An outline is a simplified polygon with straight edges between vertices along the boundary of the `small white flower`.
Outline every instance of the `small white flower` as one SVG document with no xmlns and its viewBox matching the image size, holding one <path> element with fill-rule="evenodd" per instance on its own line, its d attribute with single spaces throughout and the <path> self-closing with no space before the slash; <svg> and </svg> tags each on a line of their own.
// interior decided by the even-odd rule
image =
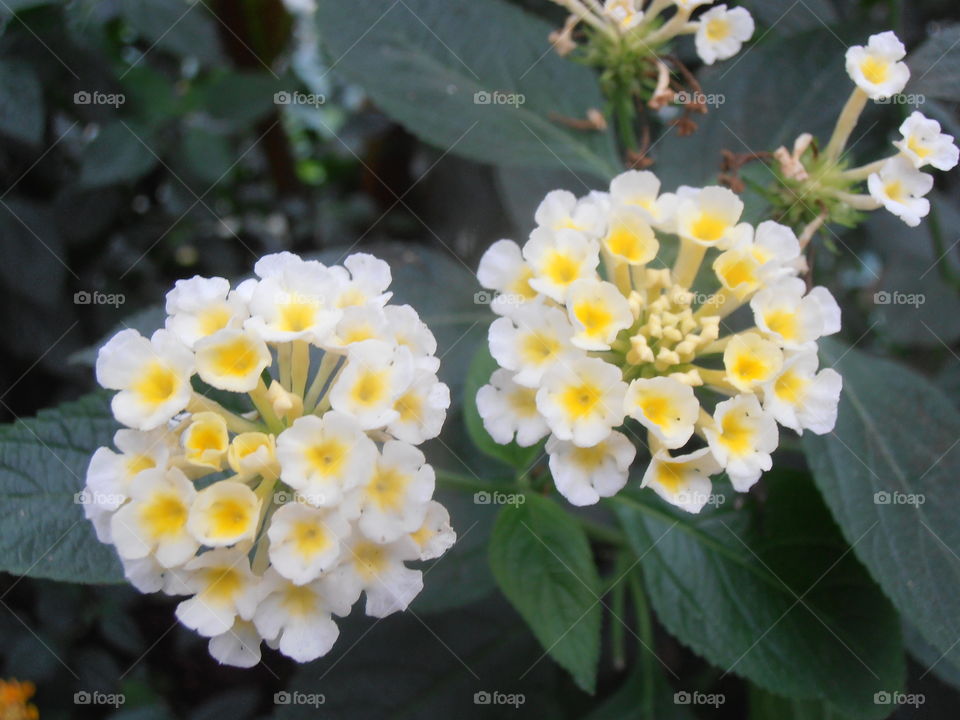
<svg viewBox="0 0 960 720">
<path fill-rule="evenodd" d="M 377 455 L 376 447 L 351 416 L 331 410 L 321 418 L 313 415 L 298 418 L 291 427 L 282 432 L 277 439 L 277 456 L 281 464 L 281 480 L 296 490 L 311 504 L 320 507 L 330 507 L 340 503 L 344 493 L 366 480 L 373 470 Z"/>
<path fill-rule="evenodd" d="M 451 526 L 449 513 L 443 505 L 432 500 L 428 503 L 424 520 L 420 528 L 410 534 L 410 538 L 420 550 L 419 560 L 428 560 L 440 557 L 456 542 L 457 536 Z"/>
<path fill-rule="evenodd" d="M 563 310 L 537 303 L 525 305 L 508 317 L 499 318 L 490 325 L 488 336 L 491 353 L 501 367 L 516 372 L 515 382 L 528 387 L 537 387 L 544 373 L 579 353 L 571 343 L 574 331 Z"/>
<path fill-rule="evenodd" d="M 840 330 L 841 311 L 836 301 L 827 289 L 820 286 L 813 288 L 807 295 L 805 282 L 798 278 L 785 278 L 757 293 L 750 303 L 756 325 L 762 331 L 785 348 L 795 350 L 812 348 L 820 337 L 833 334 Z"/>
<path fill-rule="evenodd" d="M 328 339 L 326 346 L 331 349 L 340 351 L 355 343 L 371 340 L 376 340 L 389 343 L 394 341 L 389 323 L 383 308 L 371 305 L 356 305 L 344 308 L 341 318 L 336 327 L 332 337 Z"/>
<path fill-rule="evenodd" d="M 194 276 L 193 278 L 178 280 L 166 297 L 166 328 L 172 332 L 188 347 L 193 348 L 197 341 L 218 331 L 229 328 L 240 328 L 249 315 L 245 302 L 240 295 L 231 291 L 229 281 L 224 278 Z"/>
<path fill-rule="evenodd" d="M 261 661 L 261 638 L 255 626 L 251 623 L 237 618 L 227 631 L 210 638 L 208 645 L 208 650 L 211 656 L 222 664 L 242 668 L 250 668 L 255 666 Z"/>
<path fill-rule="evenodd" d="M 633 28 L 640 24 L 643 19 L 644 15 L 643 11 L 637 6 L 636 0 L 605 0 L 603 8 L 605 13 L 610 19 L 614 21 L 619 29 L 625 31 Z"/>
<path fill-rule="evenodd" d="M 756 396 L 743 394 L 719 403 L 714 412 L 714 426 L 704 427 L 710 449 L 717 460 L 726 471 L 735 490 L 739 492 L 746 492 L 760 477 L 763 471 L 769 470 L 772 466 L 771 454 L 778 446 L 779 438 L 776 420 L 762 409 Z"/>
<path fill-rule="evenodd" d="M 620 331 L 630 327 L 635 320 L 627 300 L 614 284 L 608 282 L 595 280 L 578 280 L 569 287 L 566 304 L 570 320 L 575 330 L 570 342 L 581 350 L 608 350 Z"/>
<path fill-rule="evenodd" d="M 168 595 L 185 595 L 190 593 L 185 584 L 184 574 L 175 568 L 166 568 L 159 563 L 154 556 L 149 555 L 143 558 L 133 559 L 120 558 L 124 571 L 124 576 L 140 593 L 147 593 L 162 592 Z"/>
<path fill-rule="evenodd" d="M 482 256 L 477 273 L 478 281 L 482 287 L 496 291 L 498 295 L 490 302 L 491 310 L 499 315 L 507 315 L 526 302 L 535 299 L 538 293 L 528 284 L 533 275 L 532 269 L 524 259 L 519 246 L 511 240 L 503 239 L 494 243 Z"/>
<path fill-rule="evenodd" d="M 349 279 L 343 268 L 338 268 L 339 288 L 333 299 L 334 307 L 343 308 L 351 306 L 368 304 L 382 307 L 387 303 L 392 295 L 387 289 L 392 281 L 391 269 L 388 263 L 367 253 L 356 253 L 347 257 L 342 264 L 349 273 Z"/>
<path fill-rule="evenodd" d="M 276 457 L 276 440 L 274 435 L 258 432 L 247 432 L 236 435 L 231 442 L 227 451 L 227 460 L 232 470 L 242 477 L 249 477 L 261 475 L 271 480 L 279 476 L 279 464 Z"/>
<path fill-rule="evenodd" d="M 580 358 L 558 364 L 545 374 L 536 397 L 537 406 L 554 435 L 561 440 L 568 440 L 581 447 L 589 447 L 597 444 L 608 437 L 614 427 L 622 423 L 624 416 L 623 408 L 627 385 L 623 382 L 620 369 L 597 358 Z"/>
<path fill-rule="evenodd" d="M 537 409 L 536 400 L 536 389 L 519 385 L 515 382 L 513 373 L 505 369 L 501 368 L 493 372 L 489 383 L 478 390 L 476 398 L 477 410 L 489 435 L 499 444 L 508 444 L 516 438 L 517 444 L 522 447 L 530 447 L 547 435 L 549 431 L 546 422 Z"/>
<path fill-rule="evenodd" d="M 523 249 L 523 255 L 533 271 L 533 278 L 528 281 L 531 287 L 560 304 L 564 301 L 567 290 L 572 283 L 579 279 L 596 279 L 596 269 L 599 263 L 599 245 L 597 241 L 576 230 L 565 229 L 554 231 L 541 227 L 533 231 Z"/>
<path fill-rule="evenodd" d="M 816 351 L 799 353 L 787 359 L 780 373 L 764 386 L 764 407 L 783 426 L 791 428 L 801 435 L 804 428 L 821 435 L 832 430 L 836 422 L 840 392 L 842 388 L 842 378 L 834 369 L 827 368 L 817 372 L 819 362 Z"/>
<path fill-rule="evenodd" d="M 659 250 L 659 243 L 651 226 L 648 221 L 648 213 L 640 207 L 620 205 L 611 209 L 608 230 L 602 241 L 604 248 L 615 258 L 631 265 L 644 265 L 655 258 Z"/>
<path fill-rule="evenodd" d="M 422 571 L 406 568 L 403 562 L 419 559 L 420 551 L 415 542 L 406 536 L 393 543 L 381 545 L 370 540 L 357 532 L 345 545 L 344 558 L 340 565 L 329 573 L 331 581 L 344 591 L 354 602 L 362 591 L 366 593 L 366 615 L 374 617 L 384 617 L 395 612 L 405 610 L 423 588 Z"/>
<path fill-rule="evenodd" d="M 886 98 L 901 92 L 904 88 L 910 76 L 909 68 L 902 60 L 906 54 L 906 49 L 893 31 L 887 31 L 870 37 L 867 46 L 851 46 L 846 53 L 846 69 L 848 74 L 858 87 L 874 100 Z"/>
<path fill-rule="evenodd" d="M 614 431 L 605 439 L 592 447 L 579 447 L 570 442 L 560 440 L 553 436 L 548 439 L 546 449 L 549 455 L 549 467 L 557 489 L 571 504 L 578 506 L 593 505 L 602 497 L 611 497 L 624 487 L 628 479 L 629 469 L 637 450 L 627 437 L 621 433 Z"/>
<path fill-rule="evenodd" d="M 719 473 L 723 468 L 712 454 L 710 448 L 702 448 L 688 454 L 672 457 L 667 450 L 661 449 L 654 454 L 645 472 L 641 487 L 650 487 L 661 497 L 668 502 L 690 513 L 698 513 L 709 500 L 712 488 L 710 476 Z"/>
<path fill-rule="evenodd" d="M 413 357 L 409 349 L 375 340 L 367 340 L 350 346 L 347 356 L 347 365 L 340 373 L 330 391 L 331 404 L 335 410 L 351 415 L 366 430 L 380 428 L 393 422 L 400 416 L 394 406 L 399 397 L 409 388 L 414 376 Z"/>
<path fill-rule="evenodd" d="M 695 44 L 698 54 L 705 64 L 711 65 L 718 60 L 725 60 L 735 55 L 741 48 L 743 44 L 753 36 L 755 25 L 753 18 L 745 8 L 739 7 L 728 10 L 726 5 L 719 5 L 707 11 L 699 18 L 697 31 L 695 35 Z"/>
<path fill-rule="evenodd" d="M 196 496 L 191 506 L 187 523 L 187 530 L 202 544 L 209 547 L 229 546 L 245 540 L 253 541 L 258 526 L 261 502 L 255 493 L 245 484 L 234 481 L 220 481 L 212 484 L 200 491 Z"/>
<path fill-rule="evenodd" d="M 736 298 L 743 300 L 758 289 L 762 285 L 761 265 L 756 256 L 753 244 L 744 239 L 737 242 L 734 246 L 717 256 L 712 266 L 715 273 L 722 286 L 731 292 Z"/>
<path fill-rule="evenodd" d="M 757 226 L 751 247 L 753 255 L 759 264 L 758 273 L 764 284 L 768 284 L 774 280 L 788 275 L 795 274 L 802 260 L 799 240 L 791 228 L 773 221 L 764 221 Z"/>
<path fill-rule="evenodd" d="M 394 403 L 394 409 L 399 416 L 387 425 L 387 431 L 396 438 L 412 444 L 418 444 L 438 436 L 445 420 L 447 411 L 450 405 L 450 391 L 447 385 L 439 381 L 436 375 L 431 371 L 419 369 L 414 372 L 413 380 L 408 388 Z"/>
<path fill-rule="evenodd" d="M 306 261 L 284 257 L 265 264 L 267 257 L 257 263 L 257 273 L 267 273 L 248 290 L 251 316 L 243 325 L 267 342 L 286 342 L 303 339 L 319 345 L 326 343 L 343 313 L 334 304 L 333 290 L 339 285 L 335 273 L 317 261 Z"/>
<path fill-rule="evenodd" d="M 341 556 L 341 540 L 350 534 L 350 526 L 337 510 L 331 510 L 326 512 L 298 502 L 291 502 L 279 508 L 273 515 L 267 533 L 270 541 L 269 554 L 271 563 L 278 573 L 299 586 L 312 581 L 335 566 Z"/>
<path fill-rule="evenodd" d="M 625 413 L 637 420 L 653 433 L 660 443 L 669 448 L 677 448 L 683 446 L 690 438 L 694 431 L 694 426 L 699 415 L 700 405 L 694 393 L 693 388 L 670 377 L 657 377 L 646 379 L 636 379 L 631 382 L 626 394 L 624 404 Z"/>
<path fill-rule="evenodd" d="M 960 158 L 960 151 L 954 142 L 954 136 L 943 133 L 939 122 L 928 118 L 918 111 L 914 111 L 903 123 L 899 129 L 902 135 L 902 139 L 893 143 L 918 169 L 928 164 L 942 171 L 948 171 L 956 167 Z"/>
<path fill-rule="evenodd" d="M 151 430 L 158 427 L 186 408 L 192 394 L 190 379 L 194 371 L 194 355 L 171 332 L 162 329 L 155 332 L 149 340 L 141 336 L 136 330 L 125 329 L 113 336 L 99 351 L 96 366 L 97 381 L 103 387 L 120 391 L 113 398 L 111 404 L 114 416 L 123 424 L 139 430 Z"/>
<path fill-rule="evenodd" d="M 192 560 L 185 567 L 185 583 L 194 596 L 180 603 L 176 609 L 176 616 L 184 625 L 207 637 L 221 636 L 232 628 L 237 618 L 248 621 L 252 619 L 258 603 L 258 578 L 251 572 L 247 555 L 248 547 L 229 548 L 220 548 L 206 552 Z"/>
<path fill-rule="evenodd" d="M 415 366 L 436 374 L 441 362 L 435 355 L 437 348 L 437 341 L 429 328 L 420 318 L 416 311 L 410 305 L 388 305 L 383 310 L 392 333 L 393 342 L 399 346 L 409 349 L 413 357 Z"/>
<path fill-rule="evenodd" d="M 615 177 L 610 184 L 610 196 L 614 206 L 621 205 L 639 208 L 643 212 L 647 222 L 657 229 L 668 231 L 673 222 L 678 200 L 677 195 L 670 193 L 660 194 L 661 182 L 653 172 L 647 171 L 630 170 Z"/>
<path fill-rule="evenodd" d="M 680 194 L 676 213 L 677 233 L 683 238 L 708 247 L 716 246 L 725 247 L 735 238 L 735 230 L 743 212 L 744 204 L 731 190 L 718 186 L 710 186 L 689 194 Z"/>
<path fill-rule="evenodd" d="M 572 230 L 594 237 L 602 232 L 605 219 L 600 206 L 589 196 L 578 200 L 571 192 L 564 190 L 556 190 L 548 193 L 535 212 L 535 220 L 538 226 L 548 231 Z"/>
<path fill-rule="evenodd" d="M 728 342 L 724 352 L 723 359 L 727 379 L 735 388 L 749 393 L 768 381 L 779 372 L 783 364 L 783 354 L 781 348 L 775 343 L 754 332 L 746 332 L 735 336 Z"/>
<path fill-rule="evenodd" d="M 222 416 L 213 412 L 202 412 L 191 415 L 189 423 L 181 434 L 181 442 L 185 455 L 186 462 L 192 466 L 214 471 L 222 470 L 223 461 L 229 448 L 229 438 L 226 422 Z"/>
<path fill-rule="evenodd" d="M 932 189 L 934 181 L 931 175 L 918 171 L 912 162 L 901 154 L 888 160 L 877 173 L 870 175 L 868 179 L 868 186 L 871 196 L 893 214 L 899 217 L 910 227 L 916 227 L 930 211 L 930 202 L 924 196 Z"/>
<path fill-rule="evenodd" d="M 132 483 L 129 490 L 130 502 L 119 509 L 111 518 L 111 535 L 119 555 L 126 559 L 140 559 L 152 554 L 161 565 L 168 568 L 181 565 L 194 556 L 199 547 L 199 543 L 188 530 L 187 524 L 190 508 L 196 495 L 193 485 L 179 469 L 147 469 L 138 474 L 136 483 Z"/>
<path fill-rule="evenodd" d="M 325 579 L 301 585 L 293 584 L 271 569 L 267 569 L 261 584 L 261 599 L 253 619 L 257 630 L 263 638 L 278 648 L 280 652 L 298 662 L 308 662 L 327 654 L 333 646 L 339 635 L 339 630 L 331 615 L 329 584 Z"/>
<path fill-rule="evenodd" d="M 343 512 L 350 517 L 359 516 L 358 527 L 364 535 L 379 544 L 391 542 L 416 531 L 423 524 L 428 502 L 434 493 L 435 477 L 433 468 L 427 464 L 423 453 L 414 446 L 398 441 L 388 441 L 384 444 L 370 479 L 353 490 L 343 503 Z"/>
</svg>

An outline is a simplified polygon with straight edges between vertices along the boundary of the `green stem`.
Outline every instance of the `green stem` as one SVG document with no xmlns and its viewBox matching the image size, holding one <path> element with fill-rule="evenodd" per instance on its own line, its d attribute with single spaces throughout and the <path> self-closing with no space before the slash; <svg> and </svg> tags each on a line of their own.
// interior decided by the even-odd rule
<svg viewBox="0 0 960 720">
<path fill-rule="evenodd" d="M 637 625 L 642 646 L 638 651 L 641 665 L 643 717 L 653 717 L 654 674 L 655 670 L 653 663 L 654 643 L 650 611 L 638 572 L 633 570 L 628 577 L 628 581 L 634 603 Z"/>
<path fill-rule="evenodd" d="M 622 575 L 628 571 L 630 557 L 628 553 L 622 552 L 617 554 L 612 576 L 612 580 L 616 583 L 612 588 L 611 612 L 615 620 L 624 618 L 627 584 L 616 581 L 621 579 Z M 625 627 L 623 622 L 619 620 L 611 623 L 611 644 L 612 664 L 616 670 L 622 670 L 626 665 L 625 640 Z"/>
<path fill-rule="evenodd" d="M 614 110 L 616 118 L 618 132 L 622 146 L 629 151 L 636 151 L 639 147 L 634 124 L 634 109 L 632 95 L 629 88 L 621 85 L 618 89 L 614 98 Z"/>
</svg>

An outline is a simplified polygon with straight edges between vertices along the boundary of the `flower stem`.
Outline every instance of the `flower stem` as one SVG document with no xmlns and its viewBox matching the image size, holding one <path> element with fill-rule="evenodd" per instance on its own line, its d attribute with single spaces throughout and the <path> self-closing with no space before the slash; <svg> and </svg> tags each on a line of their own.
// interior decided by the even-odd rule
<svg viewBox="0 0 960 720">
<path fill-rule="evenodd" d="M 706 247 L 687 239 L 681 239 L 681 248 L 673 269 L 674 282 L 684 288 L 688 288 L 692 286 L 707 251 Z"/>
<path fill-rule="evenodd" d="M 868 95 L 861 88 L 856 87 L 844 107 L 839 117 L 832 136 L 824 152 L 828 162 L 838 160 L 869 99 Z"/>
<path fill-rule="evenodd" d="M 194 392 L 188 406 L 189 412 L 213 412 L 223 417 L 227 424 L 228 429 L 236 433 L 262 431 L 262 426 L 244 418 L 228 410 L 219 403 L 201 394 Z"/>
<path fill-rule="evenodd" d="M 291 384 L 290 388 L 292 393 L 301 397 L 304 393 L 310 364 L 310 346 L 305 340 L 295 340 L 292 342 L 291 355 Z"/>
<path fill-rule="evenodd" d="M 642 648 L 639 652 L 639 660 L 641 664 L 643 717 L 653 717 L 653 700 L 655 672 L 651 656 L 655 657 L 654 643 L 651 616 L 645 593 L 640 578 L 639 572 L 633 570 L 628 577 L 628 582 L 631 593 L 633 599 L 639 638 Z"/>
</svg>

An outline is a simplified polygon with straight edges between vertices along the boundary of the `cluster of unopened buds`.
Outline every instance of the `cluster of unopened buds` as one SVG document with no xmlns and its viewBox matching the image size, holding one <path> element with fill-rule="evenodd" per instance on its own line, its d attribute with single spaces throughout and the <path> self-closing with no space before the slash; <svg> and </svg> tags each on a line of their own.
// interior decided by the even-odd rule
<svg viewBox="0 0 960 720">
<path fill-rule="evenodd" d="M 838 204 L 860 211 L 871 211 L 883 207 L 913 228 L 930 212 L 930 202 L 925 196 L 933 189 L 934 177 L 920 170 L 928 166 L 947 172 L 957 165 L 960 154 L 953 137 L 942 132 L 940 123 L 915 110 L 899 127 L 900 138 L 894 141 L 895 154 L 855 168 L 849 168 L 843 151 L 868 101 L 886 102 L 902 93 L 910 77 L 910 71 L 904 60 L 906 49 L 894 33 L 889 31 L 869 37 L 868 45 L 849 47 L 846 56 L 846 70 L 856 86 L 841 114 L 829 143 L 822 153 L 818 152 L 809 133 L 798 137 L 791 152 L 782 147 L 775 153 L 788 189 L 784 199 L 788 206 L 797 206 L 797 198 L 807 198 L 806 205 L 824 207 L 824 219 L 838 219 L 842 214 L 829 211 Z M 866 179 L 867 193 L 858 192 L 857 188 Z"/>
<path fill-rule="evenodd" d="M 697 54 L 706 65 L 733 57 L 752 36 L 755 29 L 753 18 L 745 8 L 728 8 L 727 4 L 715 5 L 692 20 L 693 12 L 700 6 L 713 5 L 713 0 L 604 0 L 553 0 L 571 12 L 562 30 L 552 34 L 551 41 L 559 52 L 564 55 L 577 47 L 572 35 L 581 22 L 607 40 L 616 44 L 626 43 L 643 49 L 644 54 L 652 56 L 677 36 L 693 35 Z M 672 12 L 665 20 L 664 13 L 672 8 Z"/>
<path fill-rule="evenodd" d="M 798 274 L 806 268 L 798 239 L 790 228 L 768 220 L 754 227 L 740 220 L 745 205 L 730 189 L 680 187 L 676 193 L 660 193 L 660 180 L 651 172 L 633 170 L 614 178 L 608 192 L 593 192 L 579 199 L 567 191 L 549 192 L 535 213 L 537 225 L 522 248 L 509 239 L 496 242 L 483 257 L 477 274 L 481 285 L 497 293 L 490 306 L 499 316 L 489 328 L 489 351 L 500 366 L 477 395 L 477 406 L 489 434 L 499 443 L 533 446 L 545 437 L 550 470 L 558 490 L 574 505 L 591 504 L 624 488 L 640 443 L 651 455 L 641 481 L 669 502 L 691 512 L 699 512 L 711 497 L 711 477 L 725 471 L 736 491 L 746 492 L 772 464 L 771 454 L 779 443 L 778 423 L 801 433 L 805 428 L 821 435 L 833 429 L 842 382 L 837 371 L 818 368 L 817 339 L 840 330 L 840 308 L 823 286 L 809 290 Z M 752 316 L 752 326 L 730 333 L 725 322 Z"/>
<path fill-rule="evenodd" d="M 209 639 L 210 653 L 222 663 L 249 667 L 259 662 L 261 640 L 301 663 L 327 653 L 339 634 L 331 615 L 346 616 L 363 591 L 368 615 L 381 617 L 406 608 L 422 588 L 422 573 L 404 563 L 438 557 L 456 540 L 445 507 L 432 500 L 436 476 L 417 445 L 439 434 L 449 403 L 449 389 L 437 379 L 436 339 L 411 306 L 389 305 L 391 274 L 388 264 L 368 254 L 353 254 L 337 267 L 280 252 L 256 263 L 255 276 L 232 289 L 227 279 L 199 277 L 178 281 L 166 298 L 167 325 L 148 338 L 129 328 L 118 333 L 100 349 L 96 367 L 98 383 L 114 391 L 112 413 L 124 427 L 114 435 L 116 449 L 98 448 L 90 463 L 83 503 L 101 541 L 114 544 L 129 579 L 140 591 L 190 595 L 175 611 L 181 622 Z"/>
</svg>

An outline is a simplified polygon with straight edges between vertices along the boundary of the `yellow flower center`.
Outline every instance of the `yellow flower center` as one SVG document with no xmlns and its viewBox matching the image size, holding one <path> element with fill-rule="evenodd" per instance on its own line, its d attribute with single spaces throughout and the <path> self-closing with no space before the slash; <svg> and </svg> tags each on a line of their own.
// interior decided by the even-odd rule
<svg viewBox="0 0 960 720">
<path fill-rule="evenodd" d="M 525 362 L 532 365 L 540 365 L 552 359 L 560 349 L 560 344 L 557 338 L 553 336 L 535 332 L 532 332 L 525 335 L 521 343 L 521 354 Z"/>
<path fill-rule="evenodd" d="M 338 475 L 342 470 L 349 452 L 349 449 L 345 443 L 336 439 L 331 439 L 309 448 L 308 455 L 311 466 L 322 475 Z"/>
<path fill-rule="evenodd" d="M 714 243 L 721 239 L 728 229 L 728 223 L 721 217 L 708 213 L 701 213 L 697 220 L 692 224 L 691 231 L 693 237 L 703 242 Z"/>
<path fill-rule="evenodd" d="M 597 406 L 600 402 L 602 395 L 601 389 L 592 384 L 586 382 L 578 386 L 573 386 L 564 391 L 560 397 L 560 402 L 569 417 L 573 419 L 581 419 L 590 415 L 595 412 Z"/>
<path fill-rule="evenodd" d="M 395 404 L 394 408 L 400 415 L 400 421 L 406 423 L 416 422 L 421 418 L 423 410 L 423 401 L 420 395 L 413 391 L 409 391 L 400 397 Z"/>
<path fill-rule="evenodd" d="M 163 539 L 180 533 L 184 528 L 188 515 L 188 508 L 176 494 L 162 491 L 155 494 L 151 500 L 142 504 L 139 510 L 139 519 L 152 539 Z"/>
<path fill-rule="evenodd" d="M 750 426 L 739 413 L 733 412 L 726 414 L 722 420 L 718 440 L 733 454 L 739 456 L 745 455 L 752 451 L 753 431 Z"/>
<path fill-rule="evenodd" d="M 387 380 L 385 371 L 376 371 L 368 370 L 360 373 L 351 391 L 352 398 L 358 405 L 367 406 L 373 406 L 379 404 L 386 396 L 389 384 Z"/>
<path fill-rule="evenodd" d="M 711 41 L 716 42 L 721 41 L 730 35 L 730 24 L 726 19 L 720 18 L 713 18 L 707 22 L 705 30 L 707 36 Z"/>
<path fill-rule="evenodd" d="M 208 532 L 211 540 L 223 540 L 240 536 L 246 532 L 254 521 L 254 512 L 255 508 L 248 504 L 233 498 L 226 498 L 216 501 L 210 506 L 209 513 L 210 522 Z"/>
<path fill-rule="evenodd" d="M 134 385 L 133 389 L 143 402 L 152 405 L 159 405 L 169 400 L 177 391 L 180 385 L 180 380 L 170 368 L 158 361 L 153 361 L 148 366 Z"/>
<path fill-rule="evenodd" d="M 861 64 L 861 72 L 868 82 L 875 84 L 879 84 L 885 82 L 889 76 L 890 65 L 887 61 L 876 58 L 873 56 L 868 56 Z"/>
<path fill-rule="evenodd" d="M 305 559 L 311 558 L 317 554 L 326 550 L 330 546 L 331 542 L 327 533 L 320 523 L 309 521 L 302 521 L 294 524 L 291 530 L 292 543 L 297 553 Z"/>
<path fill-rule="evenodd" d="M 613 314 L 599 301 L 584 301 L 574 305 L 573 310 L 575 318 L 583 325 L 585 334 L 595 338 L 604 336 L 613 320 Z"/>
<path fill-rule="evenodd" d="M 357 544 L 353 549 L 353 557 L 354 565 L 358 573 L 368 581 L 372 579 L 384 569 L 387 563 L 387 557 L 382 547 L 368 541 Z"/>
<path fill-rule="evenodd" d="M 226 307 L 221 305 L 210 308 L 200 313 L 197 317 L 200 331 L 203 336 L 208 336 L 226 327 L 232 316 L 230 310 Z"/>
<path fill-rule="evenodd" d="M 412 479 L 409 475 L 400 472 L 394 468 L 380 469 L 366 489 L 366 497 L 381 510 L 396 510 L 402 506 L 406 487 Z"/>
<path fill-rule="evenodd" d="M 774 391 L 779 398 L 790 404 L 795 405 L 799 402 L 809 381 L 791 370 L 787 370 L 778 378 L 774 384 Z"/>
<path fill-rule="evenodd" d="M 317 307 L 313 302 L 293 301 L 280 306 L 280 310 L 279 327 L 281 331 L 288 332 L 300 332 L 309 328 L 314 324 L 316 315 Z"/>
<path fill-rule="evenodd" d="M 534 417 L 538 412 L 536 404 L 536 390 L 532 388 L 519 388 L 508 394 L 508 401 L 510 405 L 517 414 L 522 417 Z"/>
<path fill-rule="evenodd" d="M 568 285 L 578 278 L 580 269 L 579 264 L 575 259 L 559 251 L 552 251 L 545 265 L 544 273 L 549 280 L 558 285 Z"/>
<path fill-rule="evenodd" d="M 787 310 L 775 310 L 765 314 L 764 321 L 771 332 L 779 334 L 785 340 L 791 341 L 796 339 L 798 334 L 798 324 L 796 314 Z"/>
<path fill-rule="evenodd" d="M 201 594 L 205 602 L 221 605 L 232 602 L 235 597 L 242 589 L 244 585 L 244 579 L 239 571 L 229 566 L 208 568 L 205 574 L 206 586 Z"/>
<path fill-rule="evenodd" d="M 239 337 L 215 348 L 212 360 L 214 368 L 218 375 L 242 377 L 247 375 L 254 371 L 258 363 L 259 356 L 254 345 L 248 338 Z"/>
</svg>

